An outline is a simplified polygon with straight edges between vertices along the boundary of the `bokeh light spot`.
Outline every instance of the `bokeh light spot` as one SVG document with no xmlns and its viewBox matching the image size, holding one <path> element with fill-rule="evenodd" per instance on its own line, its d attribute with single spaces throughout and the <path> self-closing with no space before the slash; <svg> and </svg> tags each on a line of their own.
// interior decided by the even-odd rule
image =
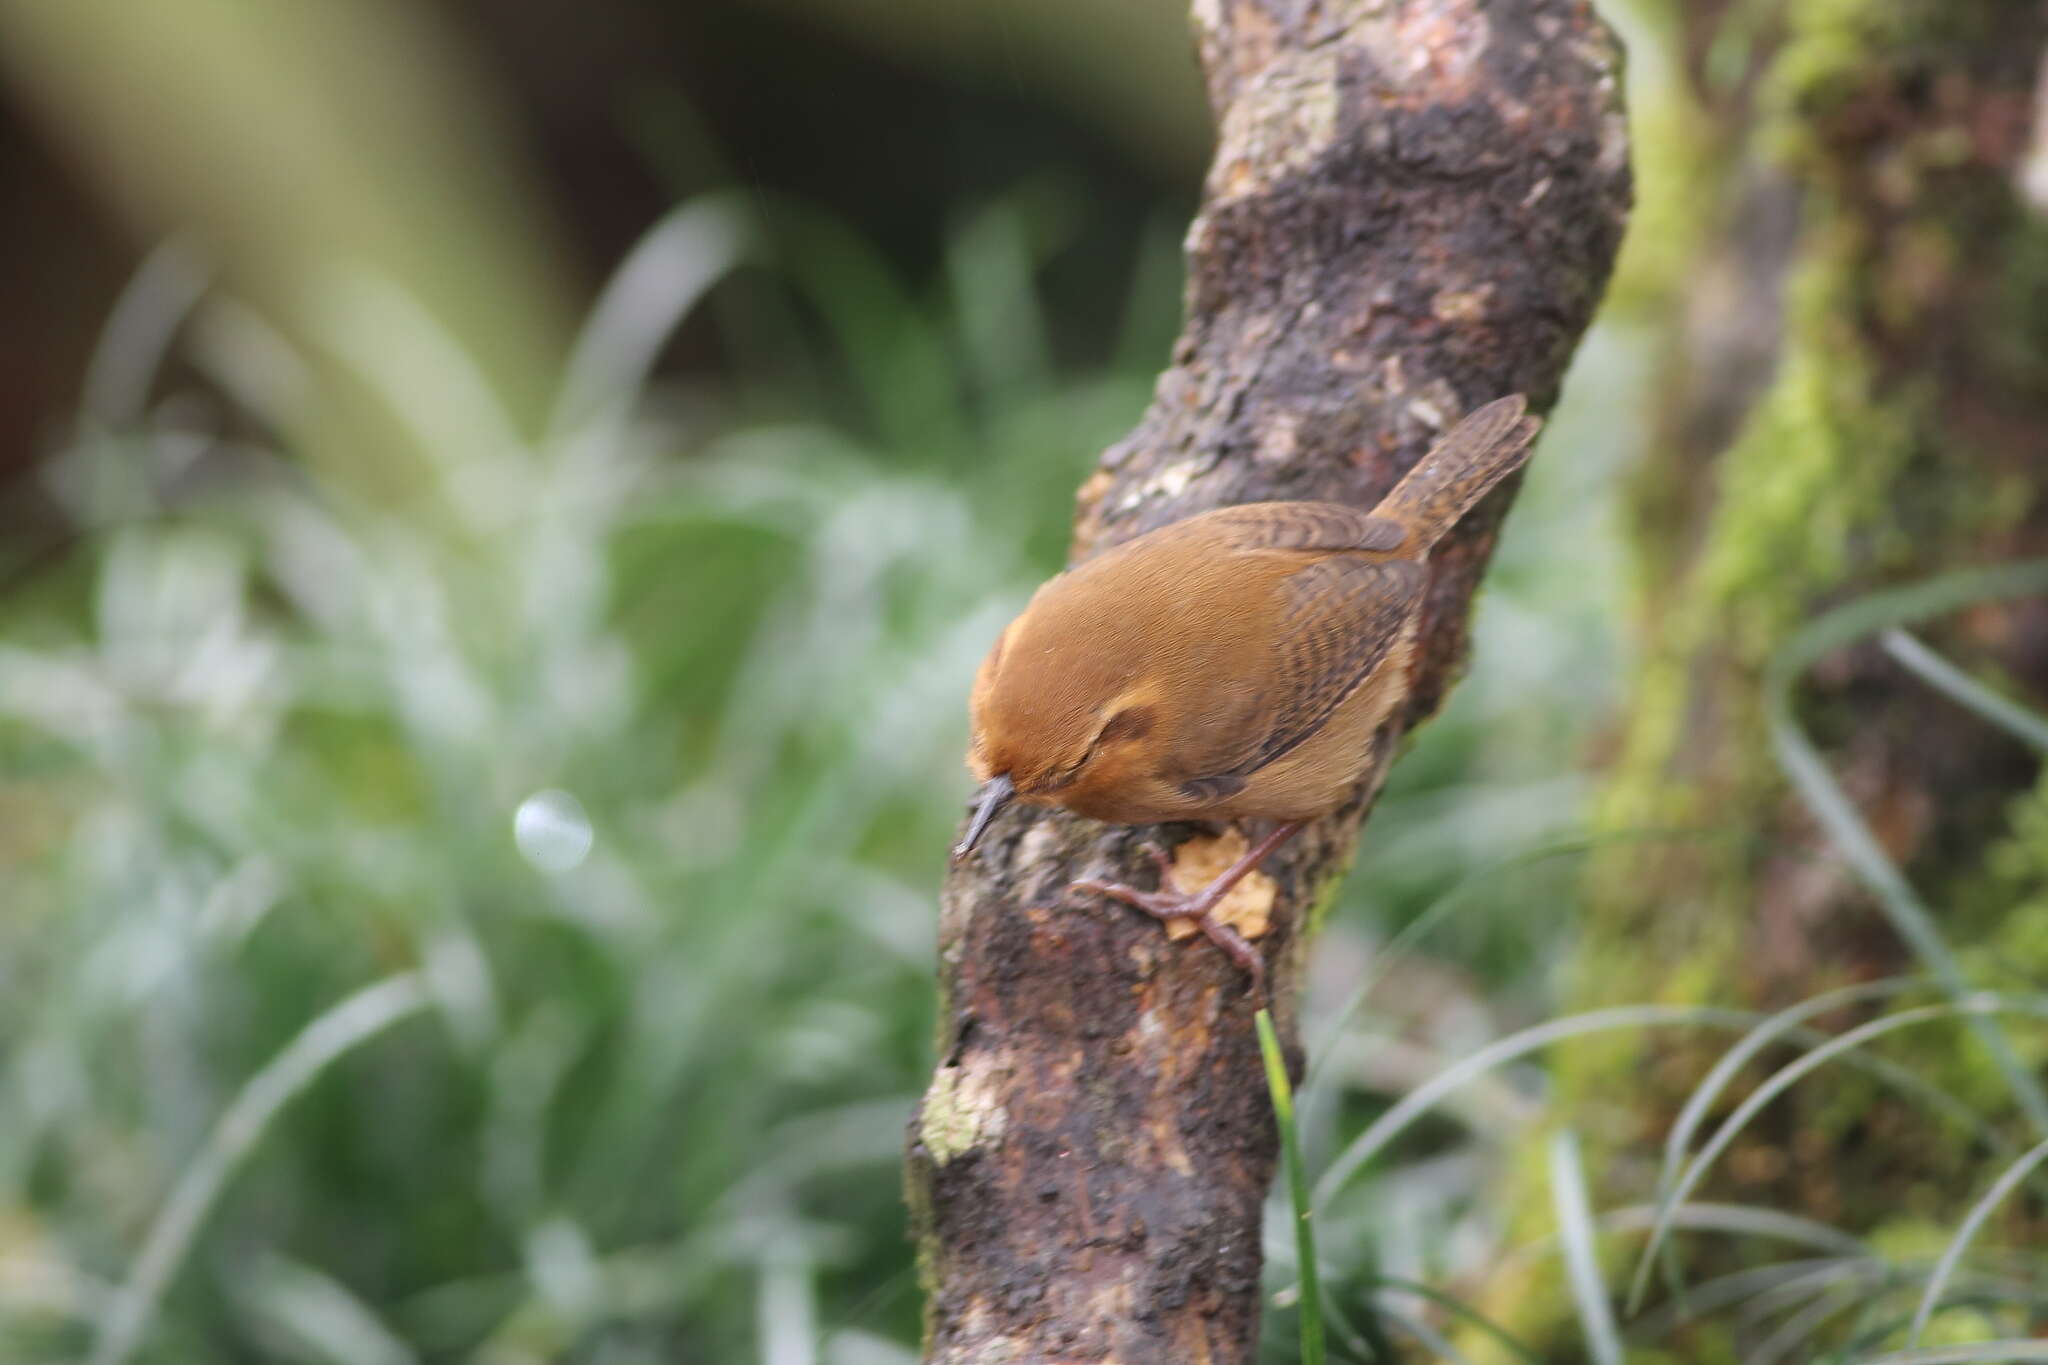
<svg viewBox="0 0 2048 1365">
<path fill-rule="evenodd" d="M 594 844 L 594 833 L 584 807 L 572 793 L 557 789 L 536 792 L 521 802 L 514 816 L 514 839 L 521 854 L 538 869 L 552 873 L 566 873 L 582 864 Z"/>
</svg>

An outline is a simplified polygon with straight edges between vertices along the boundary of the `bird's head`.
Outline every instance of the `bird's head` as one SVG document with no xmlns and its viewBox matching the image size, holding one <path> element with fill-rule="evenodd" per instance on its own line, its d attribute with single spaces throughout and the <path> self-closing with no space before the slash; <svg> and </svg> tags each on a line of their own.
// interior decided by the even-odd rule
<svg viewBox="0 0 2048 1365">
<path fill-rule="evenodd" d="M 966 765 L 982 786 L 975 799 L 975 815 L 954 856 L 971 851 L 995 815 L 1011 801 L 1064 806 L 1090 813 L 1113 803 L 1117 791 L 1146 780 L 1155 765 L 1147 743 L 1157 729 L 1158 707 L 1146 682 L 1133 674 L 1129 654 L 1107 633 L 1065 620 L 1057 602 L 1037 601 L 1001 635 L 981 665 L 970 703 L 972 737 Z"/>
</svg>

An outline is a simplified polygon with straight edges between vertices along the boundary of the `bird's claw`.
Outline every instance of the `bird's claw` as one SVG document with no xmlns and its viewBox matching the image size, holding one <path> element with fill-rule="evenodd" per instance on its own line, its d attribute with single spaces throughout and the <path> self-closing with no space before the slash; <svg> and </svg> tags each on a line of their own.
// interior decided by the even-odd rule
<svg viewBox="0 0 2048 1365">
<path fill-rule="evenodd" d="M 1170 855 L 1164 847 L 1156 843 L 1146 842 L 1139 847 L 1154 864 L 1159 876 L 1159 894 L 1181 895 Z"/>
<path fill-rule="evenodd" d="M 1091 892 L 1122 902 L 1163 921 L 1188 920 L 1250 976 L 1254 996 L 1264 999 L 1264 961 L 1258 951 L 1236 928 L 1213 915 L 1218 898 L 1206 893 L 1190 895 L 1177 890 L 1166 854 L 1147 845 L 1147 850 L 1161 866 L 1161 890 L 1150 891 L 1097 879 L 1083 879 L 1073 882 L 1068 890 Z"/>
</svg>

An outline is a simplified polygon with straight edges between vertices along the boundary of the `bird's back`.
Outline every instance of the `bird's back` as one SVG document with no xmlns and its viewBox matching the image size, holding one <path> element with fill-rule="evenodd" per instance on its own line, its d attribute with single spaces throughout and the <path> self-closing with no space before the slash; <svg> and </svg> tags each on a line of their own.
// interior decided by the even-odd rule
<svg viewBox="0 0 2048 1365">
<path fill-rule="evenodd" d="M 1155 719 L 1146 754 L 1150 781 L 1113 790 L 1082 784 L 1066 803 L 1096 817 L 1134 822 L 1212 814 L 1257 771 L 1304 742 L 1336 709 L 1389 643 L 1408 607 L 1404 595 L 1420 582 L 1420 565 L 1391 562 L 1401 531 L 1342 505 L 1304 502 L 1240 505 L 1197 516 L 1106 551 L 1045 585 L 1003 641 L 1001 659 L 1005 730 L 1046 737 L 1082 733 L 1107 703 L 1146 705 Z M 1353 570 L 1399 579 L 1401 591 L 1383 601 L 1370 577 L 1351 577 Z"/>
</svg>

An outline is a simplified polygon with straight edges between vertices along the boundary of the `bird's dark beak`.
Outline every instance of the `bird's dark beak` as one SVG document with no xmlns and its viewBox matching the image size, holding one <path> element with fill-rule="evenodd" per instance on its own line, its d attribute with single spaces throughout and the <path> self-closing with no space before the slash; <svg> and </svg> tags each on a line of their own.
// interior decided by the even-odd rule
<svg viewBox="0 0 2048 1365">
<path fill-rule="evenodd" d="M 972 851 L 993 819 L 1015 794 L 1014 784 L 1008 775 L 999 775 L 988 780 L 976 795 L 974 813 L 964 837 L 952 851 L 952 857 L 956 860 L 964 857 Z"/>
</svg>

